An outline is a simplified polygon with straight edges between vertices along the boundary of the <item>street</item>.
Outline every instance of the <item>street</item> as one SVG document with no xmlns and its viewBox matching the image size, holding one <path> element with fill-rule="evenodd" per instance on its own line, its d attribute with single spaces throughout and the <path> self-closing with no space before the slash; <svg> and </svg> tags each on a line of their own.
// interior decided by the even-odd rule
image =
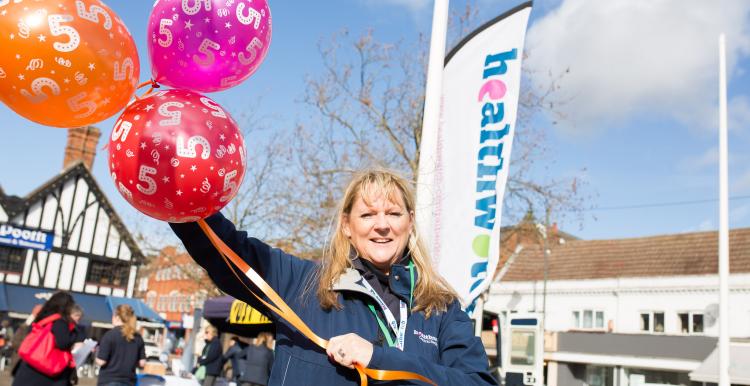
<svg viewBox="0 0 750 386">
<path fill-rule="evenodd" d="M 12 382 L 12 378 L 10 374 L 10 369 L 8 368 L 1 372 L 0 373 L 0 386 L 10 386 Z M 78 385 L 83 386 L 96 386 L 96 378 L 80 378 Z"/>
</svg>

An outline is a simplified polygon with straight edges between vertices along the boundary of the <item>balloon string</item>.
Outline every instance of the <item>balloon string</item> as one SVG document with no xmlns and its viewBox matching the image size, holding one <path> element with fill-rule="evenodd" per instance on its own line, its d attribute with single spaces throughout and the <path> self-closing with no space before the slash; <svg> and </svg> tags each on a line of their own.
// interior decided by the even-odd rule
<svg viewBox="0 0 750 386">
<path fill-rule="evenodd" d="M 142 95 L 141 96 L 135 95 L 135 99 L 138 100 L 142 99 L 148 96 L 156 89 L 161 87 L 155 80 L 151 79 L 150 80 L 142 82 L 137 86 L 136 90 L 138 90 L 146 86 L 150 85 L 150 88 Z"/>
<path fill-rule="evenodd" d="M 329 342 L 315 334 L 271 287 L 259 276 L 255 270 L 251 267 L 220 239 L 204 220 L 199 220 L 197 223 L 218 252 L 231 271 L 247 290 L 252 295 L 263 304 L 293 326 L 306 337 L 325 350 Z M 437 386 L 433 381 L 419 374 L 405 371 L 383 370 L 370 369 L 358 363 L 353 363 L 360 377 L 360 386 L 368 386 L 367 377 L 379 380 L 418 380 L 432 385 Z M 230 261 L 235 266 L 267 297 L 270 303 L 263 299 L 248 287 L 230 264 Z"/>
</svg>

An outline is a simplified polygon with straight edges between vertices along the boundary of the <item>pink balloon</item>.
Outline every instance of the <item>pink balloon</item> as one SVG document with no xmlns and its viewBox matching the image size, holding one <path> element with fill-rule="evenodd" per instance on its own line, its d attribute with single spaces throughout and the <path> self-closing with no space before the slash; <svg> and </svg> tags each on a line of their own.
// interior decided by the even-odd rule
<svg viewBox="0 0 750 386">
<path fill-rule="evenodd" d="M 150 15 L 148 31 L 149 37 L 148 47 L 154 81 L 169 86 L 207 92 L 221 91 L 238 85 L 255 72 L 265 57 L 271 40 L 271 14 L 266 0 L 157 0 Z"/>
</svg>

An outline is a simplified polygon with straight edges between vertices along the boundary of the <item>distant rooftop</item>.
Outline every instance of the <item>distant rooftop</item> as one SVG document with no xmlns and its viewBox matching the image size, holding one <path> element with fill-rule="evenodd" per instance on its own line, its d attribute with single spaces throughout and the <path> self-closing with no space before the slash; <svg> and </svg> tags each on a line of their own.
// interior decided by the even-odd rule
<svg viewBox="0 0 750 386">
<path fill-rule="evenodd" d="M 548 280 L 563 280 L 668 276 L 701 275 L 717 274 L 718 270 L 718 232 L 712 231 L 625 239 L 603 240 L 566 240 L 565 244 L 552 245 L 548 265 Z M 535 243 L 531 245 L 526 245 L 511 266 L 503 281 L 525 281 L 544 280 L 544 259 L 541 246 Z M 735 273 L 750 273 L 750 228 L 732 229 L 729 236 L 730 251 L 730 272 Z"/>
</svg>

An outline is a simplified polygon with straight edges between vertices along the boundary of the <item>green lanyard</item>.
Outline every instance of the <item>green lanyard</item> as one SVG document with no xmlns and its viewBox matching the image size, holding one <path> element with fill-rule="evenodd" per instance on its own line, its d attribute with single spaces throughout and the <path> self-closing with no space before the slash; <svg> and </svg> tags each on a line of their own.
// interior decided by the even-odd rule
<svg viewBox="0 0 750 386">
<path fill-rule="evenodd" d="M 375 317 L 377 322 L 387 341 L 389 347 L 394 347 L 396 344 L 389 331 L 389 330 L 385 324 L 380 318 L 373 304 L 368 304 L 368 307 L 371 311 Z M 411 260 L 408 266 L 407 264 L 407 269 L 409 269 L 410 275 L 410 286 L 409 309 L 411 310 L 413 304 L 414 280 L 414 265 Z"/>
</svg>

